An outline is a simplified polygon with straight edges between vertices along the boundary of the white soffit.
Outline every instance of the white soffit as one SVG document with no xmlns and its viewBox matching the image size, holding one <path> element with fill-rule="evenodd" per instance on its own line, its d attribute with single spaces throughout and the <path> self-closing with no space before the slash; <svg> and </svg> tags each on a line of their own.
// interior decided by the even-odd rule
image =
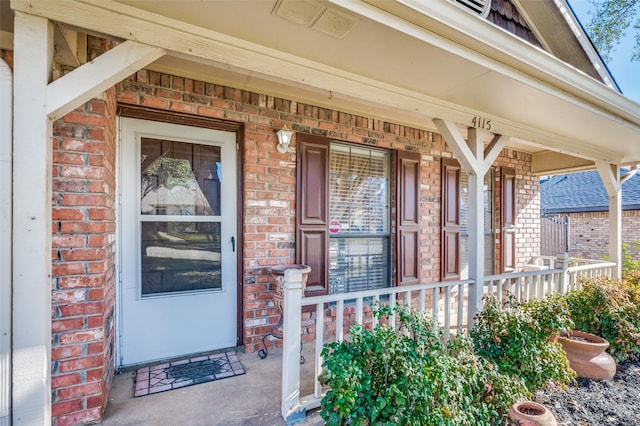
<svg viewBox="0 0 640 426">
<path fill-rule="evenodd" d="M 266 80 L 294 98 L 301 93 L 295 88 L 304 87 L 308 93 L 324 93 L 328 105 L 338 108 L 348 104 L 352 111 L 390 118 L 420 128 L 430 128 L 430 117 L 438 117 L 468 126 L 478 114 L 493 122 L 491 131 L 527 141 L 532 146 L 610 162 L 640 160 L 640 146 L 636 143 L 640 130 L 640 107 L 632 102 L 540 50 L 448 2 L 442 1 L 427 2 L 432 16 L 416 11 L 399 2 L 386 0 L 370 4 L 355 0 L 320 2 L 360 20 L 342 41 L 273 14 L 275 2 L 255 1 L 227 1 L 193 2 L 188 9 L 179 1 L 152 2 L 137 0 L 108 1 L 70 0 L 58 3 L 39 0 L 13 0 L 11 4 L 26 11 L 93 31 L 166 48 L 173 57 L 187 59 L 209 66 L 208 81 L 215 80 L 220 70 L 232 71 L 255 83 L 255 91 Z"/>
</svg>

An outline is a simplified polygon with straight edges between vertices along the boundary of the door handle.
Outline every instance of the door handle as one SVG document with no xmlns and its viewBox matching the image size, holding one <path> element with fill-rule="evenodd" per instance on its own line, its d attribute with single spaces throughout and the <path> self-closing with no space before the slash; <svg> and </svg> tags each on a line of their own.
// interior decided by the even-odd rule
<svg viewBox="0 0 640 426">
<path fill-rule="evenodd" d="M 231 238 L 232 250 L 234 253 L 235 251 L 235 237 L 232 236 Z"/>
</svg>

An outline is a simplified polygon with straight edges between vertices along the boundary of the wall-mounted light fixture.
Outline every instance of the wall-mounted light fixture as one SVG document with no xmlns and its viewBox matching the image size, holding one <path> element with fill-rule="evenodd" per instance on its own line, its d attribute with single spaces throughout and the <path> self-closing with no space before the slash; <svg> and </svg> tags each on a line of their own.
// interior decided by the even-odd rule
<svg viewBox="0 0 640 426">
<path fill-rule="evenodd" d="M 294 131 L 285 127 L 277 131 L 278 143 L 276 147 L 278 152 L 282 153 L 286 153 L 289 145 L 291 141 Z"/>
</svg>

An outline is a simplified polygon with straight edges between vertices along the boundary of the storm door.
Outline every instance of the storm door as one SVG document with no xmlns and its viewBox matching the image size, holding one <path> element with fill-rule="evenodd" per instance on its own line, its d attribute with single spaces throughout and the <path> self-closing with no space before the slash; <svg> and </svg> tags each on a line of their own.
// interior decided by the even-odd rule
<svg viewBox="0 0 640 426">
<path fill-rule="evenodd" d="M 121 200 L 120 235 L 121 268 L 120 297 L 120 365 L 128 365 L 234 346 L 237 339 L 236 216 L 236 133 L 127 118 L 122 118 L 120 179 Z"/>
</svg>

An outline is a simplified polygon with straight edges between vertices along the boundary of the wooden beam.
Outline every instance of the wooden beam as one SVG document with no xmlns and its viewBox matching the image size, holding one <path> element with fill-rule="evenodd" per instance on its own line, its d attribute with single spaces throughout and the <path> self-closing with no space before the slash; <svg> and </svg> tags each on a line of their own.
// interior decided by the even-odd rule
<svg viewBox="0 0 640 426">
<path fill-rule="evenodd" d="M 620 278 L 622 274 L 622 184 L 620 176 L 620 166 L 597 161 L 596 165 L 609 197 L 609 253 L 610 261 L 615 262 L 617 266 L 613 272 L 613 278 Z"/>
<path fill-rule="evenodd" d="M 96 59 L 81 66 L 70 73 L 51 83 L 47 89 L 47 112 L 52 122 L 103 92 L 110 87 L 164 55 L 167 51 L 161 48 L 149 46 L 133 41 L 126 41 L 103 54 Z"/>
<path fill-rule="evenodd" d="M 630 170 L 621 177 L 621 184 L 622 184 L 633 177 L 634 176 L 638 173 L 638 167 L 640 167 L 637 163 L 630 168 Z"/>
<path fill-rule="evenodd" d="M 486 148 L 484 152 L 484 174 L 486 174 L 510 139 L 510 136 L 500 135 L 495 135 L 491 142 Z"/>
<path fill-rule="evenodd" d="M 609 197 L 616 196 L 620 193 L 621 189 L 620 171 L 620 167 L 616 165 L 610 164 L 603 162 L 598 161 L 595 163 L 599 173 Z"/>
<path fill-rule="evenodd" d="M 432 120 L 433 122 L 445 140 L 446 143 L 452 151 L 456 159 L 460 162 L 462 169 L 469 173 L 477 173 L 477 168 L 476 159 L 472 151 L 467 143 L 454 123 L 441 119 L 437 118 Z"/>
<path fill-rule="evenodd" d="M 52 232 L 51 215 L 52 123 L 48 121 L 46 111 L 47 85 L 51 77 L 53 50 L 53 26 L 47 19 L 16 12 L 15 21 L 14 79 L 13 210 L 13 319 L 12 395 L 13 425 L 51 425 L 51 262 Z"/>
<path fill-rule="evenodd" d="M 65 65 L 76 68 L 86 62 L 86 35 L 63 27 L 62 28 L 59 24 L 54 26 L 54 38 L 55 54 L 54 58 L 56 63 Z M 82 50 L 78 47 L 83 46 Z"/>
</svg>

